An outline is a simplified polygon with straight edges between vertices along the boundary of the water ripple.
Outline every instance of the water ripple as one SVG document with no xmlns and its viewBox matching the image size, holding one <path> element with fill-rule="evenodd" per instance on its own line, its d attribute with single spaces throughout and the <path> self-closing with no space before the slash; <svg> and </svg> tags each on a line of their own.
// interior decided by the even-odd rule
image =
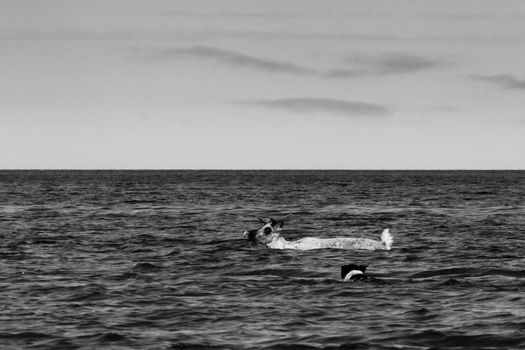
<svg viewBox="0 0 525 350">
<path fill-rule="evenodd" d="M 0 318 L 0 342 L 5 349 L 89 349 L 94 348 L 131 349 L 394 349 L 462 348 L 467 349 L 525 349 L 524 326 L 525 259 L 523 255 L 525 172 L 475 172 L 229 171 L 95 171 L 91 172 L 47 171 L 0 171 L 0 292 L 3 308 Z M 374 238 L 386 226 L 391 226 L 395 237 L 394 249 L 388 252 L 324 250 L 303 252 L 271 250 L 242 241 L 243 230 L 258 227 L 257 216 L 277 216 L 292 213 L 284 233 L 287 238 L 348 236 Z M 340 282 L 339 266 L 350 263 L 367 264 L 369 279 L 346 283 Z"/>
</svg>

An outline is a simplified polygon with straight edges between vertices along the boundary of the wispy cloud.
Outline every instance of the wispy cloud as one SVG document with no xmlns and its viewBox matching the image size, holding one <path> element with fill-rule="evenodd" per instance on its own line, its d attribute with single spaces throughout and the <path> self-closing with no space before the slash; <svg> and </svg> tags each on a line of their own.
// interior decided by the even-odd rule
<svg viewBox="0 0 525 350">
<path fill-rule="evenodd" d="M 337 69 L 333 69 L 325 71 L 322 75 L 323 76 L 329 78 L 348 78 L 359 77 L 368 74 L 367 72 L 363 70 L 359 70 L 343 68 L 339 68 Z"/>
<path fill-rule="evenodd" d="M 471 78 L 488 82 L 499 86 L 504 88 L 511 89 L 517 89 L 521 90 L 525 89 L 525 79 L 519 79 L 514 76 L 510 74 L 502 74 L 500 75 L 491 75 L 487 76 L 483 75 L 471 75 Z"/>
<path fill-rule="evenodd" d="M 214 59 L 230 65 L 252 68 L 271 72 L 288 73 L 306 75 L 316 74 L 317 72 L 313 69 L 292 63 L 260 58 L 228 50 L 205 46 L 195 46 L 187 48 L 178 48 L 167 50 L 162 54 L 163 58 L 199 57 L 205 59 Z"/>
<path fill-rule="evenodd" d="M 355 68 L 351 69 L 340 69 L 327 72 L 327 76 L 334 77 L 342 77 L 366 75 L 404 74 L 416 72 L 435 68 L 445 64 L 445 62 L 443 62 L 411 54 L 395 53 L 389 53 L 378 55 L 356 55 L 346 60 Z"/>
<path fill-rule="evenodd" d="M 326 71 L 321 75 L 331 78 L 341 78 L 356 77 L 374 75 L 405 74 L 414 73 L 420 71 L 432 69 L 448 64 L 448 62 L 410 54 L 398 53 L 388 53 L 379 55 L 355 55 L 345 60 L 350 64 L 352 68 L 339 68 Z"/>
<path fill-rule="evenodd" d="M 378 104 L 369 103 L 325 98 L 313 98 L 303 97 L 301 98 L 267 99 L 254 100 L 241 102 L 244 104 L 252 105 L 270 108 L 280 109 L 297 113 L 327 113 L 355 117 L 383 117 L 392 113 L 392 110 L 386 106 Z"/>
<path fill-rule="evenodd" d="M 326 78 L 351 78 L 372 75 L 395 74 L 406 74 L 434 68 L 446 64 L 444 62 L 415 55 L 392 53 L 371 56 L 367 55 L 355 55 L 345 60 L 349 67 L 341 67 L 329 69 L 316 69 L 295 63 L 258 57 L 230 50 L 207 46 L 190 46 L 192 47 L 167 49 L 158 55 L 164 59 L 197 58 L 214 60 L 219 62 L 237 67 L 251 68 L 271 72 L 325 77 Z"/>
<path fill-rule="evenodd" d="M 525 127 L 525 119 L 516 119 L 518 120 L 514 120 L 509 123 L 512 125 L 521 127 Z"/>
<path fill-rule="evenodd" d="M 388 54 L 375 57 L 359 57 L 355 58 L 351 61 L 370 67 L 371 70 L 381 74 L 391 74 L 408 73 L 434 68 L 442 64 L 442 63 L 428 58 L 407 54 L 399 54 Z"/>
</svg>

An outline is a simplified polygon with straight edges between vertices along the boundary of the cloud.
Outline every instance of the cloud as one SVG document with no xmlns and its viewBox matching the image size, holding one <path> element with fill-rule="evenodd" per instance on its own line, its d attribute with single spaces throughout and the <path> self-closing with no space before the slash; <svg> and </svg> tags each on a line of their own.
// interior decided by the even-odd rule
<svg viewBox="0 0 525 350">
<path fill-rule="evenodd" d="M 511 89 L 517 89 L 521 90 L 525 89 L 525 79 L 519 79 L 514 76 L 510 74 L 502 74 L 500 75 L 492 75 L 488 76 L 480 75 L 471 75 L 471 78 L 488 82 L 499 86 L 504 88 Z"/>
<path fill-rule="evenodd" d="M 162 55 L 165 58 L 172 58 L 195 57 L 206 59 L 211 59 L 235 66 L 253 68 L 270 72 L 287 73 L 305 75 L 313 75 L 318 73 L 315 70 L 299 65 L 292 63 L 260 58 L 228 50 L 204 46 L 195 46 L 187 48 L 178 48 L 165 51 Z"/>
<path fill-rule="evenodd" d="M 332 78 L 342 78 L 357 77 L 377 75 L 402 74 L 407 74 L 430 69 L 445 65 L 445 61 L 434 60 L 424 57 L 415 55 L 400 53 L 387 53 L 379 55 L 355 55 L 345 60 L 354 68 L 342 68 L 329 70 L 321 74 L 325 77 Z"/>
<path fill-rule="evenodd" d="M 408 73 L 433 68 L 439 65 L 439 63 L 430 59 L 413 55 L 399 54 L 391 54 L 378 57 L 374 62 L 374 59 L 371 63 L 380 73 L 387 74 Z"/>
<path fill-rule="evenodd" d="M 323 73 L 324 78 L 325 77 L 332 78 L 346 78 L 359 77 L 367 74 L 365 71 L 361 70 L 348 69 L 344 68 L 339 68 L 341 69 L 335 69 L 329 70 Z"/>
<path fill-rule="evenodd" d="M 525 119 L 516 119 L 518 120 L 514 120 L 509 123 L 512 125 L 521 127 L 525 127 Z"/>
<path fill-rule="evenodd" d="M 356 117 L 383 117 L 393 113 L 390 109 L 384 105 L 344 100 L 324 98 L 302 98 L 267 99 L 265 99 L 242 102 L 245 104 L 260 106 L 270 108 L 280 109 L 297 113 L 326 113 Z"/>
<path fill-rule="evenodd" d="M 348 59 L 348 62 L 359 67 L 359 71 L 363 74 L 405 74 L 438 67 L 444 63 L 436 60 L 432 60 L 428 58 L 409 54 L 397 53 L 389 53 L 375 56 L 369 56 L 357 55 Z"/>
<path fill-rule="evenodd" d="M 195 58 L 208 59 L 213 60 L 234 66 L 261 70 L 269 72 L 282 73 L 310 76 L 318 76 L 328 78 L 352 78 L 372 75 L 395 74 L 405 74 L 433 68 L 444 64 L 444 62 L 414 55 L 396 53 L 392 53 L 372 56 L 368 55 L 356 55 L 345 60 L 352 66 L 322 70 L 313 68 L 295 63 L 262 58 L 233 51 L 214 47 L 204 46 L 192 46 L 184 48 L 175 48 L 166 50 L 159 55 L 164 59 Z"/>
</svg>

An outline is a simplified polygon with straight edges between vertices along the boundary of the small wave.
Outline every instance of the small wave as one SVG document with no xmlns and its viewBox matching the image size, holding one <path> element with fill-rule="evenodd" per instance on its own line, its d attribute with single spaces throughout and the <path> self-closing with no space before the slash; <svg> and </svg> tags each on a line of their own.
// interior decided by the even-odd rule
<svg viewBox="0 0 525 350">
<path fill-rule="evenodd" d="M 335 279 L 321 278 L 292 278 L 292 281 L 300 285 L 308 286 L 323 285 L 330 285 L 335 284 L 333 285 L 340 283 L 340 281 Z"/>
<path fill-rule="evenodd" d="M 411 343 L 418 344 L 423 343 L 427 346 L 439 348 L 440 347 L 449 347 L 475 349 L 479 349 L 489 347 L 505 348 L 514 347 L 519 347 L 525 345 L 525 336 L 506 336 L 495 334 L 449 334 L 432 329 L 411 335 L 407 340 Z"/>
<path fill-rule="evenodd" d="M 46 339 L 56 338 L 55 336 L 48 334 L 36 332 L 20 332 L 16 333 L 0 333 L 0 339 L 11 339 L 18 340 L 33 341 L 37 340 Z"/>
<path fill-rule="evenodd" d="M 229 346 L 225 346 L 206 344 L 188 343 L 184 343 L 180 342 L 182 343 L 175 343 L 171 345 L 169 349 L 173 349 L 192 350 L 197 350 L 216 349 L 229 349 L 233 348 Z"/>
<path fill-rule="evenodd" d="M 447 269 L 440 269 L 418 272 L 409 277 L 412 278 L 426 278 L 439 276 L 450 275 L 472 275 L 478 269 L 472 268 L 449 268 Z"/>
<path fill-rule="evenodd" d="M 33 244 L 38 245 L 36 244 L 47 245 L 52 245 L 56 244 L 61 241 L 52 237 L 37 237 L 30 241 L 32 242 L 29 243 Z"/>
<path fill-rule="evenodd" d="M 123 281 L 129 279 L 134 279 L 138 277 L 138 274 L 134 272 L 128 272 L 130 271 L 119 274 L 111 277 L 110 279 L 116 281 Z"/>
<path fill-rule="evenodd" d="M 404 260 L 405 261 L 413 261 L 421 259 L 419 257 L 419 256 L 413 254 L 411 255 L 407 255 Z"/>
<path fill-rule="evenodd" d="M 93 344 L 99 344 L 99 345 L 111 343 L 116 343 L 122 345 L 130 345 L 133 343 L 131 339 L 119 333 L 115 332 L 105 332 L 103 333 L 98 333 L 79 336 L 74 339 L 74 342 L 88 345 L 94 348 L 98 348 L 97 346 L 93 346 Z"/>
<path fill-rule="evenodd" d="M 156 237 L 150 234 L 140 234 L 136 236 L 135 236 L 128 241 L 134 244 L 149 244 L 156 243 Z"/>
<path fill-rule="evenodd" d="M 312 350 L 318 350 L 322 348 L 302 343 L 287 344 L 285 343 L 277 343 L 279 344 L 272 345 L 264 348 L 264 350 L 293 350 L 297 349 Z M 343 345 L 339 347 L 336 348 L 339 349 L 360 349 L 354 344 L 352 344 L 352 346 L 347 348 Z"/>
<path fill-rule="evenodd" d="M 158 265 L 152 263 L 146 262 L 140 262 L 142 263 L 137 263 L 137 264 L 133 266 L 131 270 L 133 271 L 148 272 L 157 271 L 161 269 L 162 269 L 162 267 Z"/>
<path fill-rule="evenodd" d="M 410 310 L 404 313 L 404 315 L 411 318 L 417 321 L 425 321 L 437 318 L 439 316 L 428 309 L 424 307 L 420 307 L 422 308 Z"/>
<path fill-rule="evenodd" d="M 79 301 L 96 300 L 101 299 L 106 297 L 107 291 L 103 286 L 97 284 L 93 284 L 84 287 L 79 291 L 72 294 L 65 299 L 71 301 Z"/>
<path fill-rule="evenodd" d="M 470 283 L 465 282 L 457 280 L 458 279 L 450 278 L 445 282 L 440 285 L 445 286 L 451 286 L 465 284 L 469 284 L 470 286 Z"/>
<path fill-rule="evenodd" d="M 98 339 L 99 341 L 104 342 L 117 342 L 128 341 L 130 340 L 126 337 L 118 333 L 110 332 L 109 333 L 105 333 L 99 336 Z"/>
<path fill-rule="evenodd" d="M 138 204 L 151 203 L 151 200 L 145 199 L 129 199 L 121 202 L 121 203 L 128 204 Z"/>
<path fill-rule="evenodd" d="M 490 269 L 483 271 L 482 276 L 497 275 L 509 277 L 516 277 L 521 278 L 525 277 L 525 270 L 518 270 L 498 269 Z"/>
<path fill-rule="evenodd" d="M 267 268 L 265 269 L 257 269 L 245 271 L 240 272 L 234 275 L 241 276 L 247 276 L 251 275 L 256 276 L 268 276 L 266 275 L 285 277 L 311 277 L 311 274 L 305 271 L 293 269 L 284 269 L 286 268 L 278 269 Z"/>
<path fill-rule="evenodd" d="M 411 278 L 429 278 L 433 277 L 451 275 L 455 275 L 465 277 L 486 276 L 497 275 L 511 277 L 525 277 L 525 270 L 492 269 L 468 268 L 450 268 L 446 269 L 441 269 L 418 272 L 409 277 Z"/>
<path fill-rule="evenodd" d="M 34 332 L 26 331 L 28 332 L 6 333 L 0 333 L 0 348 L 5 349 L 23 349 L 27 348 L 36 349 L 75 349 L 79 347 L 75 345 L 68 339 L 50 334 L 38 332 Z"/>
</svg>

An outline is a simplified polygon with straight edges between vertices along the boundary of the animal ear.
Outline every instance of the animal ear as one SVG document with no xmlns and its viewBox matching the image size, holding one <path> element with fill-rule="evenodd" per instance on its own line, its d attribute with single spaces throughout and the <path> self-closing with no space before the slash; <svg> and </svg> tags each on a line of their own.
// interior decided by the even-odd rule
<svg viewBox="0 0 525 350">
<path fill-rule="evenodd" d="M 351 265 L 345 265 L 341 267 L 341 279 L 344 279 L 347 274 L 352 270 Z"/>
<path fill-rule="evenodd" d="M 259 217 L 258 218 L 259 222 L 264 224 L 268 224 L 266 223 L 268 222 L 263 219 Z"/>
<path fill-rule="evenodd" d="M 291 214 L 288 214 L 286 215 L 282 218 L 279 220 L 278 219 L 278 224 L 279 224 L 278 228 L 282 229 L 285 225 L 285 220 L 287 220 L 290 216 L 291 218 Z"/>
<path fill-rule="evenodd" d="M 269 222 L 274 230 L 278 230 L 284 227 L 284 222 L 281 220 L 275 220 L 274 218 L 270 218 L 270 220 Z"/>
<path fill-rule="evenodd" d="M 274 228 L 277 229 L 282 229 L 284 226 L 284 221 L 280 220 L 276 221 L 275 222 L 273 225 Z"/>
</svg>

